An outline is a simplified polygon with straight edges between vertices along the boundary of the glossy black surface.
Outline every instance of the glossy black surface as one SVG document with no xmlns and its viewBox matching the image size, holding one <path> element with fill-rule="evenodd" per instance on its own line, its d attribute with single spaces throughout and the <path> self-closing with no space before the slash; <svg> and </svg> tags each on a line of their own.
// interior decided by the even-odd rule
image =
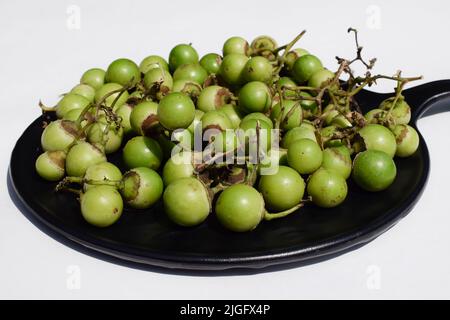
<svg viewBox="0 0 450 320">
<path fill-rule="evenodd" d="M 366 243 L 388 229 L 409 212 L 419 198 L 425 186 L 429 170 L 429 154 L 422 136 L 419 149 L 414 156 L 406 159 L 396 159 L 398 174 L 391 188 L 379 193 L 369 193 L 357 188 L 349 179 L 349 196 L 343 204 L 334 209 L 323 209 L 309 205 L 287 218 L 263 223 L 253 232 L 242 234 L 231 233 L 223 229 L 212 214 L 201 226 L 187 229 L 175 226 L 166 218 L 160 204 L 147 211 L 126 210 L 117 224 L 105 229 L 98 229 L 87 224 L 80 215 L 77 201 L 73 195 L 53 192 L 55 184 L 46 182 L 37 176 L 34 169 L 34 161 L 41 152 L 40 144 L 42 118 L 38 118 L 27 129 L 18 141 L 12 153 L 9 175 L 13 195 L 28 215 L 57 234 L 105 255 L 141 264 L 163 267 L 196 270 L 221 270 L 231 268 L 259 268 L 288 263 L 307 263 L 328 258 Z M 406 90 L 404 94 L 413 111 L 412 126 L 421 115 L 450 110 L 450 79 L 426 84 Z M 358 99 L 364 111 L 373 108 L 390 95 L 364 91 L 359 94 Z M 110 159 L 120 165 L 120 157 L 116 155 Z"/>
</svg>

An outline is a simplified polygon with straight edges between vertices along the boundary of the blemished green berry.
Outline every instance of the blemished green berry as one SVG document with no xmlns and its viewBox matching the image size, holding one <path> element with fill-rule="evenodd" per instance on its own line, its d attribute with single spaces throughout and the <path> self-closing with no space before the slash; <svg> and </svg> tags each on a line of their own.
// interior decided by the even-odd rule
<svg viewBox="0 0 450 320">
<path fill-rule="evenodd" d="M 95 90 L 92 86 L 85 84 L 79 84 L 77 85 L 71 89 L 70 93 L 77 94 L 82 96 L 88 100 L 92 103 L 94 100 L 95 94 Z"/>
<path fill-rule="evenodd" d="M 222 57 L 219 55 L 215 53 L 208 53 L 202 57 L 200 61 L 200 65 L 209 73 L 207 74 L 216 74 L 219 72 L 220 66 L 222 62 Z"/>
<path fill-rule="evenodd" d="M 139 209 L 145 209 L 150 207 L 154 204 L 161 198 L 163 191 L 163 182 L 159 174 L 152 169 L 145 167 L 139 167 L 130 170 L 124 174 L 120 191 L 124 199 L 129 206 Z"/>
<path fill-rule="evenodd" d="M 390 130 L 383 126 L 378 124 L 369 124 L 364 127 L 358 132 L 360 137 L 362 138 L 365 149 L 370 150 L 375 150 L 382 151 L 392 157 L 395 155 L 397 146 L 396 140 L 394 134 Z"/>
<path fill-rule="evenodd" d="M 95 165 L 90 166 L 86 171 L 84 178 L 84 183 L 83 187 L 84 191 L 101 184 L 103 180 L 106 184 L 111 183 L 115 183 L 113 182 L 119 183 L 122 178 L 122 174 L 119 168 L 113 164 L 109 162 L 102 162 Z"/>
<path fill-rule="evenodd" d="M 276 40 L 271 37 L 266 35 L 256 37 L 251 44 L 251 48 L 254 54 L 258 53 L 262 55 L 267 54 L 269 50 L 270 52 L 274 50 L 278 47 Z"/>
<path fill-rule="evenodd" d="M 390 114 L 394 120 L 396 125 L 404 124 L 408 124 L 411 119 L 411 109 L 407 102 L 405 101 L 404 97 L 399 97 L 394 106 L 393 104 L 396 97 L 392 97 L 385 100 L 380 104 L 379 108 L 386 111 L 390 110 Z"/>
<path fill-rule="evenodd" d="M 132 128 L 135 133 L 141 135 L 145 135 L 158 123 L 157 112 L 158 108 L 158 104 L 152 101 L 144 101 L 134 106 L 129 117 L 130 124 Z"/>
<path fill-rule="evenodd" d="M 223 113 L 219 110 L 214 110 L 204 113 L 204 114 L 201 119 L 202 130 L 204 131 L 209 129 L 213 129 L 221 131 L 225 131 L 226 129 L 230 129 L 232 128 L 232 124 L 229 118 Z"/>
<path fill-rule="evenodd" d="M 144 77 L 144 86 L 148 89 L 150 89 L 156 86 L 160 86 L 160 90 L 164 90 L 169 91 L 172 89 L 173 85 L 173 80 L 172 76 L 169 71 L 168 71 L 163 68 L 153 68 L 148 71 L 147 72 Z"/>
<path fill-rule="evenodd" d="M 173 82 L 172 92 L 180 92 L 185 94 L 191 97 L 192 98 L 197 98 L 200 94 L 202 91 L 202 87 L 199 83 L 191 81 L 191 80 L 184 79 L 182 80 L 177 80 Z"/>
<path fill-rule="evenodd" d="M 263 218 L 265 213 L 264 200 L 261 194 L 257 190 L 250 186 L 242 184 L 236 184 L 224 190 L 218 197 L 215 207 L 215 213 L 220 223 L 226 228 L 235 232 L 244 232 L 252 230 L 260 223 Z"/>
<path fill-rule="evenodd" d="M 280 128 L 287 131 L 300 126 L 303 120 L 303 111 L 300 102 L 292 100 L 282 100 L 282 103 L 277 103 L 272 109 L 271 117 L 273 121 L 280 120 Z"/>
<path fill-rule="evenodd" d="M 193 161 L 193 156 L 192 152 L 188 151 L 182 151 L 184 152 L 177 153 L 171 156 L 164 166 L 162 175 L 165 187 L 174 181 L 182 178 L 193 177 L 194 175 L 194 167 L 192 163 Z"/>
<path fill-rule="evenodd" d="M 65 152 L 61 151 L 46 151 L 40 155 L 37 159 L 35 163 L 35 167 L 38 174 L 44 179 L 50 181 L 57 181 L 61 180 L 64 176 L 65 172 L 65 160 L 66 156 Z"/>
<path fill-rule="evenodd" d="M 258 81 L 252 81 L 243 86 L 239 93 L 239 108 L 242 112 L 246 113 L 259 112 L 263 112 L 267 111 L 270 107 L 272 102 L 272 97 L 270 91 L 268 87 L 265 83 Z"/>
<path fill-rule="evenodd" d="M 139 69 L 141 73 L 145 74 L 150 70 L 156 68 L 162 68 L 168 71 L 169 71 L 169 66 L 165 59 L 157 55 L 150 55 L 142 60 L 139 66 Z"/>
<path fill-rule="evenodd" d="M 226 40 L 223 46 L 223 55 L 224 57 L 231 54 L 239 54 L 248 56 L 250 53 L 250 48 L 249 44 L 246 40 L 241 37 L 236 36 L 230 38 Z"/>
<path fill-rule="evenodd" d="M 352 162 L 349 149 L 344 146 L 339 147 L 335 147 L 327 148 L 323 151 L 323 158 L 322 167 L 326 169 L 334 171 L 339 174 L 346 179 L 350 176 L 352 168 Z"/>
<path fill-rule="evenodd" d="M 393 131 L 396 139 L 397 147 L 395 155 L 399 157 L 408 157 L 414 154 L 418 148 L 419 144 L 419 136 L 417 132 L 414 128 L 406 124 L 396 125 Z"/>
</svg>

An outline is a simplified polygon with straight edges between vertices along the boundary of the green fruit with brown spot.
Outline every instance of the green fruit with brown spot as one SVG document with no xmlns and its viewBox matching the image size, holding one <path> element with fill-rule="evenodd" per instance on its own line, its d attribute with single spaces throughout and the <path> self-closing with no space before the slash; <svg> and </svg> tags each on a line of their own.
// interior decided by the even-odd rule
<svg viewBox="0 0 450 320">
<path fill-rule="evenodd" d="M 403 123 L 402 125 L 397 125 L 393 130 L 396 139 L 397 145 L 396 153 L 395 155 L 399 157 L 407 157 L 411 156 L 415 153 L 418 148 L 419 144 L 419 136 L 416 130 L 412 127 Z"/>
<path fill-rule="evenodd" d="M 120 191 L 126 203 L 133 208 L 142 209 L 149 208 L 161 198 L 164 186 L 161 178 L 157 172 L 147 167 L 137 167 L 125 173 L 122 180 L 122 186 Z"/>
<path fill-rule="evenodd" d="M 61 151 L 46 151 L 40 155 L 37 159 L 35 163 L 35 167 L 38 174 L 44 179 L 50 181 L 57 181 L 61 180 L 64 176 L 65 172 L 65 160 L 66 156 L 65 152 Z"/>
</svg>

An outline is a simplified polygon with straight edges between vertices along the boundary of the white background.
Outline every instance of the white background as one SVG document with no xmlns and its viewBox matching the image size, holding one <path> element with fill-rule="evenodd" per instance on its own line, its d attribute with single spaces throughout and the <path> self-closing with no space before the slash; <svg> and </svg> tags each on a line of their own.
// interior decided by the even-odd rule
<svg viewBox="0 0 450 320">
<path fill-rule="evenodd" d="M 424 74 L 425 82 L 450 77 L 450 48 L 448 39 L 450 2 L 446 1 L 270 1 L 193 1 L 48 1 L 16 1 L 0 2 L 0 42 L 1 160 L 0 261 L 0 298 L 104 298 L 189 299 L 206 298 L 237 299 L 370 298 L 450 298 L 450 211 L 449 207 L 450 155 L 450 113 L 435 115 L 419 121 L 419 127 L 429 146 L 432 164 L 430 180 L 421 200 L 409 215 L 391 230 L 364 247 L 334 259 L 305 267 L 252 275 L 212 276 L 175 275 L 132 269 L 96 259 L 73 250 L 49 237 L 28 221 L 12 203 L 6 188 L 6 177 L 10 154 L 16 140 L 31 121 L 39 115 L 37 103 L 40 98 L 49 105 L 56 103 L 58 94 L 65 92 L 77 83 L 82 72 L 91 67 L 106 67 L 114 58 L 127 57 L 137 61 L 150 54 L 167 55 L 171 47 L 180 42 L 192 42 L 201 54 L 212 51 L 219 51 L 224 40 L 233 35 L 241 35 L 250 40 L 261 34 L 270 34 L 284 44 L 305 28 L 309 31 L 300 44 L 319 56 L 330 69 L 335 66 L 334 55 L 352 57 L 354 50 L 352 39 L 345 33 L 348 26 L 358 27 L 367 57 L 378 56 L 377 71 L 390 74 L 401 68 L 405 75 Z M 80 10 L 80 28 L 73 30 L 71 4 Z M 386 91 L 393 89 L 391 83 L 381 83 L 377 90 Z M 80 275 L 79 288 L 70 280 Z"/>
</svg>

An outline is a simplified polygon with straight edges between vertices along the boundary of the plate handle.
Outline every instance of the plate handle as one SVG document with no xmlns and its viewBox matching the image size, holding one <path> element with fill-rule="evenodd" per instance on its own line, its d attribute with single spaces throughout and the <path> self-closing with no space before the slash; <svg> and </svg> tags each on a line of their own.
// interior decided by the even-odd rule
<svg viewBox="0 0 450 320">
<path fill-rule="evenodd" d="M 418 106 L 412 108 L 412 119 L 414 122 L 423 117 L 443 112 L 447 112 L 450 111 L 450 79 L 445 80 L 441 80 L 427 83 L 404 91 L 404 95 L 408 103 L 412 106 Z"/>
</svg>

